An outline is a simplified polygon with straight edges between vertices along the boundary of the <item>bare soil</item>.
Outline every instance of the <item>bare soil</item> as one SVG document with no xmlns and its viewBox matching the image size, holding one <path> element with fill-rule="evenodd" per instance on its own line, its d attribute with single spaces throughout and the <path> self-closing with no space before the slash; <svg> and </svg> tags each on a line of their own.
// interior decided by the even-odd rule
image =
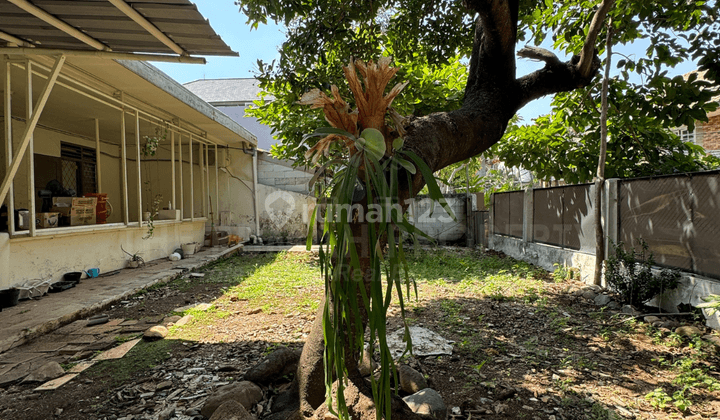
<svg viewBox="0 0 720 420">
<path fill-rule="evenodd" d="M 720 418 L 720 392 L 699 384 L 686 388 L 690 380 L 675 363 L 692 359 L 691 366 L 711 381 L 719 381 L 717 348 L 701 340 L 681 337 L 666 329 L 652 327 L 642 322 L 627 322 L 614 311 L 603 309 L 573 292 L 584 285 L 573 281 L 555 282 L 550 275 L 545 275 L 540 289 L 525 289 L 523 293 L 478 293 L 450 280 L 421 288 L 419 299 L 411 305 L 408 314 L 410 324 L 426 327 L 455 342 L 453 356 L 411 358 L 405 361 L 425 375 L 431 387 L 440 392 L 454 419 L 606 419 L 615 418 L 668 419 L 672 418 L 705 419 Z M 205 270 L 206 278 L 187 278 L 152 289 L 106 311 L 110 319 L 137 320 L 135 331 L 114 330 L 107 335 L 127 339 L 139 334 L 137 326 L 154 325 L 183 305 L 212 301 L 223 317 L 195 324 L 191 329 L 173 331 L 167 340 L 143 347 L 142 357 L 128 358 L 125 371 L 103 370 L 97 365 L 57 390 L 42 393 L 33 391 L 37 384 L 15 384 L 0 390 L 0 419 L 101 419 L 124 414 L 113 413 L 108 401 L 123 385 L 147 382 L 158 367 L 191 357 L 210 357 L 218 363 L 235 365 L 235 372 L 220 373 L 222 378 L 237 378 L 279 344 L 300 348 L 314 320 L 313 310 L 261 310 L 252 302 L 228 293 L 229 283 L 212 279 L 212 265 Z M 671 399 L 664 408 L 651 405 L 659 400 L 645 396 L 660 387 L 669 397 L 682 390 L 691 404 L 685 411 L 677 408 Z M 389 332 L 401 326 L 398 307 L 391 307 Z M 322 292 L 316 284 L 297 293 L 314 298 Z M 51 338 L 45 336 L 26 346 L 38 345 Z M 59 362 L 70 362 L 70 356 L 58 357 Z M 705 333 L 709 333 L 701 323 L 694 324 Z M 72 325 L 55 333 L 66 334 Z M 256 258 L 245 254 L 233 258 Z M 686 325 L 690 319 L 676 319 Z"/>
</svg>

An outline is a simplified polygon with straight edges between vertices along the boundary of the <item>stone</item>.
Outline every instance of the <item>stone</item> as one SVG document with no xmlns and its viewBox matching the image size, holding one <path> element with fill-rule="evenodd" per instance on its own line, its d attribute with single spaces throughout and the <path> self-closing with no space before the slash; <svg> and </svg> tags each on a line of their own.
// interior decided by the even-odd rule
<svg viewBox="0 0 720 420">
<path fill-rule="evenodd" d="M 647 323 L 652 324 L 655 322 L 660 321 L 660 318 L 655 316 L 647 316 L 642 319 Z"/>
<path fill-rule="evenodd" d="M 63 369 L 58 362 L 51 361 L 44 364 L 37 369 L 31 372 L 22 382 L 44 382 L 52 380 L 60 377 L 64 375 L 65 373 L 64 369 Z"/>
<path fill-rule="evenodd" d="M 158 414 L 157 420 L 170 420 L 174 415 L 175 417 L 175 411 L 176 411 L 175 407 L 169 407 Z"/>
<path fill-rule="evenodd" d="M 266 358 L 246 372 L 243 379 L 262 384 L 268 383 L 280 378 L 283 376 L 296 371 L 301 352 L 286 347 L 282 347 L 269 354 Z"/>
<path fill-rule="evenodd" d="M 417 326 L 410 326 L 409 331 L 413 346 L 413 355 L 421 357 L 430 356 L 451 355 L 453 347 L 450 341 L 429 329 Z M 393 358 L 399 358 L 406 350 L 407 344 L 404 340 L 405 334 L 405 329 L 401 328 L 387 335 L 387 343 Z"/>
<path fill-rule="evenodd" d="M 166 327 L 160 325 L 156 325 L 146 330 L 143 335 L 143 338 L 148 341 L 159 340 L 163 339 L 168 335 L 168 331 Z"/>
<path fill-rule="evenodd" d="M 595 299 L 596 295 L 596 294 L 593 290 L 587 289 L 588 290 L 584 290 L 581 296 L 586 299 L 591 300 Z"/>
<path fill-rule="evenodd" d="M 610 296 L 602 294 L 598 294 L 600 295 L 595 296 L 594 301 L 595 305 L 598 306 L 603 306 L 608 305 L 611 301 L 612 303 L 612 299 Z"/>
<path fill-rule="evenodd" d="M 182 317 L 178 315 L 174 315 L 172 316 L 166 317 L 162 322 L 163 325 L 167 326 L 170 324 L 174 324 L 182 318 Z"/>
<path fill-rule="evenodd" d="M 704 340 L 715 345 L 716 347 L 720 348 L 720 337 L 719 337 L 715 335 L 709 334 L 702 337 Z"/>
<path fill-rule="evenodd" d="M 407 365 L 400 365 L 398 369 L 399 380 L 401 389 L 410 394 L 414 394 L 421 390 L 428 388 L 427 382 L 422 374 L 416 370 Z"/>
<path fill-rule="evenodd" d="M 209 398 L 201 410 L 201 414 L 206 417 L 211 417 L 216 410 L 225 402 L 231 400 L 242 404 L 245 409 L 250 409 L 262 399 L 263 395 L 262 391 L 258 386 L 251 382 L 247 381 L 243 381 L 219 387 Z"/>
<path fill-rule="evenodd" d="M 641 312 L 636 309 L 631 305 L 624 305 L 621 310 L 623 314 L 627 314 L 633 316 L 637 316 L 641 315 Z"/>
<path fill-rule="evenodd" d="M 369 377 L 376 368 L 376 363 L 372 357 L 372 355 L 368 346 L 366 346 L 363 353 L 363 357 L 358 366 L 359 372 L 364 377 Z"/>
<path fill-rule="evenodd" d="M 194 316 L 190 314 L 184 316 L 175 322 L 175 326 L 183 326 L 187 324 L 191 321 L 193 320 Z"/>
<path fill-rule="evenodd" d="M 211 420 L 252 420 L 255 418 L 251 416 L 243 405 L 235 401 L 230 400 L 225 402 L 217 408 L 210 419 Z"/>
<path fill-rule="evenodd" d="M 607 304 L 607 306 L 609 309 L 616 310 L 620 309 L 621 305 L 617 302 L 613 300 Z"/>
<path fill-rule="evenodd" d="M 687 337 L 691 337 L 695 335 L 702 335 L 702 333 L 697 327 L 693 326 L 682 326 L 675 329 L 675 333 L 679 335 Z"/>
<path fill-rule="evenodd" d="M 426 388 L 403 399 L 412 411 L 418 414 L 426 414 L 431 415 L 438 420 L 445 420 L 447 417 L 447 408 L 443 401 L 441 396 L 434 390 L 430 388 Z"/>
<path fill-rule="evenodd" d="M 164 381 L 162 382 L 161 382 L 157 385 L 156 390 L 159 391 L 173 387 L 172 386 L 172 382 L 170 381 Z"/>
</svg>

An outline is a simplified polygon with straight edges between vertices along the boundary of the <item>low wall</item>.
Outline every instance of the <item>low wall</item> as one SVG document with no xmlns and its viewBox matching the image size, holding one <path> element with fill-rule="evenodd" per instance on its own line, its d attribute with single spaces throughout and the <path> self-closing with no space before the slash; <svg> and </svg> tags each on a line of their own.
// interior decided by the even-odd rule
<svg viewBox="0 0 720 420">
<path fill-rule="evenodd" d="M 455 220 L 452 219 L 441 205 L 432 201 L 429 197 L 423 196 L 416 197 L 408 210 L 408 219 L 410 223 L 434 239 L 439 242 L 453 242 L 464 240 L 467 232 L 466 211 L 466 194 L 456 194 L 454 195 L 446 195 L 445 200 L 455 216 Z M 421 241 L 427 240 L 418 234 L 417 238 Z M 471 195 L 472 199 L 476 199 L 475 195 Z"/>
<path fill-rule="evenodd" d="M 166 257 L 182 244 L 192 242 L 202 242 L 204 238 L 205 218 L 192 222 L 156 221 L 153 237 L 148 239 L 142 239 L 147 233 L 147 227 L 133 227 L 103 228 L 93 231 L 65 233 L 52 236 L 39 236 L 32 238 L 20 238 L 10 239 L 7 233 L 0 233 L 0 290 L 30 281 L 53 279 L 59 281 L 64 273 L 98 267 L 102 273 L 124 268 L 129 258 L 121 249 L 121 245 L 126 251 L 140 255 L 145 261 L 149 261 Z"/>
<path fill-rule="evenodd" d="M 259 184 L 257 197 L 259 205 L 259 213 L 261 236 L 266 243 L 287 242 L 293 242 L 304 241 L 307 237 L 309 220 L 316 205 L 316 199 L 308 195 Z"/>
</svg>

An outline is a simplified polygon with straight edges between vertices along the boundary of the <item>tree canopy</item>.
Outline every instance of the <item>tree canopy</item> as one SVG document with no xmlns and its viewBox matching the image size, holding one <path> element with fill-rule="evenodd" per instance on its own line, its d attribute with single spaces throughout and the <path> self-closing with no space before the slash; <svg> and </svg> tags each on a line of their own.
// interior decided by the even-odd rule
<svg viewBox="0 0 720 420">
<path fill-rule="evenodd" d="M 313 143 L 300 143 L 304 135 L 325 124 L 320 113 L 296 104 L 303 93 L 314 88 L 326 90 L 335 83 L 346 97 L 349 93 L 343 82 L 342 66 L 352 57 L 368 60 L 381 55 L 392 56 L 399 71 L 397 78 L 410 83 L 393 104 L 400 114 L 420 116 L 439 111 L 453 111 L 461 107 L 468 76 L 476 14 L 472 12 L 470 2 L 450 1 L 430 2 L 418 0 L 345 2 L 329 0 L 302 2 L 267 0 L 245 0 L 238 2 L 252 25 L 257 25 L 271 20 L 288 26 L 287 41 L 281 46 L 279 60 L 272 63 L 258 62 L 260 85 L 275 98 L 252 112 L 271 127 L 282 143 L 274 149 L 275 155 L 304 162 L 303 154 Z M 611 85 L 610 174 L 631 175 L 639 173 L 628 169 L 635 164 L 658 165 L 671 171 L 691 170 L 698 167 L 689 161 L 674 163 L 683 153 L 700 158 L 701 152 L 662 131 L 670 127 L 687 126 L 692 128 L 695 120 L 706 121 L 706 112 L 713 109 L 710 100 L 719 82 L 718 59 L 720 48 L 720 28 L 716 1 L 664 1 L 617 0 L 606 18 L 615 29 L 614 44 L 628 44 L 642 39 L 651 41 L 644 57 L 616 57 L 619 74 Z M 496 149 L 502 159 L 515 164 L 526 155 L 525 164 L 545 178 L 541 165 L 552 158 L 565 171 L 552 171 L 551 176 L 567 176 L 568 181 L 587 181 L 593 170 L 576 166 L 597 159 L 596 132 L 599 98 L 599 83 L 555 97 L 552 114 L 523 130 L 514 129 Z M 536 46 L 551 39 L 554 49 L 568 55 L 580 54 L 599 1 L 517 2 L 516 41 Z M 701 70 L 706 70 L 705 80 L 667 77 L 668 69 L 686 60 L 697 60 Z M 533 47 L 519 51 L 521 57 L 552 62 L 560 60 Z M 597 42 L 598 53 L 602 55 L 604 48 Z M 628 133 L 628 127 L 636 127 L 636 133 Z M 558 137 L 569 130 L 572 136 Z M 601 25 L 599 36 L 607 29 Z"/>
</svg>

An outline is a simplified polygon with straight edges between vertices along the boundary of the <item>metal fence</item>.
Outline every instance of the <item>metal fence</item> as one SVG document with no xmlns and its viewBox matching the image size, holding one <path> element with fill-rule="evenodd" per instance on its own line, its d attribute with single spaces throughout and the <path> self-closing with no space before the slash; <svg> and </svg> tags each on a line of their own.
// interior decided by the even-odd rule
<svg viewBox="0 0 720 420">
<path fill-rule="evenodd" d="M 592 200 L 591 193 L 592 185 L 585 184 L 533 190 L 533 241 L 576 250 L 589 246 L 594 248 L 592 241 L 586 245 L 587 239 L 591 237 L 591 232 L 587 232 L 587 226 L 594 222 L 592 211 Z"/>
<path fill-rule="evenodd" d="M 522 238 L 523 234 L 524 191 L 515 191 L 513 192 L 499 193 L 493 194 L 493 212 L 494 230 L 495 234 L 499 234 L 507 236 Z"/>
<path fill-rule="evenodd" d="M 622 180 L 620 184 L 619 201 L 619 240 L 625 243 L 626 248 L 632 245 L 637 247 L 638 239 L 642 238 L 648 245 L 655 258 L 657 264 L 713 277 L 720 278 L 720 173 L 715 172 L 646 179 Z"/>
</svg>

